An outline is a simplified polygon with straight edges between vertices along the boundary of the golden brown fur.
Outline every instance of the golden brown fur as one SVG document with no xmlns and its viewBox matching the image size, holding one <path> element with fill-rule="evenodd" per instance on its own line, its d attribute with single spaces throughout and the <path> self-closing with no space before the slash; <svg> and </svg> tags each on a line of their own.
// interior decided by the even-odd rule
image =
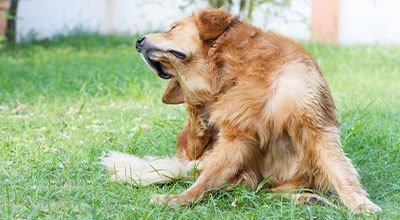
<svg viewBox="0 0 400 220">
<path fill-rule="evenodd" d="M 148 50 L 146 56 L 161 63 L 162 69 L 173 77 L 163 99 L 165 103 L 187 103 L 187 123 L 177 138 L 178 153 L 183 160 L 191 160 L 201 158 L 201 173 L 196 182 L 187 190 L 181 194 L 155 197 L 155 201 L 173 206 L 190 204 L 202 198 L 205 192 L 222 187 L 227 183 L 243 182 L 254 189 L 264 178 L 270 177 L 268 185 L 275 192 L 304 188 L 320 190 L 331 190 L 337 194 L 344 205 L 355 211 L 377 211 L 381 209 L 369 200 L 366 193 L 361 187 L 356 170 L 343 152 L 339 135 L 339 124 L 337 120 L 335 106 L 328 87 L 317 65 L 307 51 L 293 40 L 272 32 L 265 32 L 248 23 L 239 20 L 222 10 L 203 10 L 188 18 L 178 21 L 166 32 L 147 35 L 145 43 L 158 50 Z M 184 59 L 179 59 L 169 52 L 172 50 L 180 51 L 186 55 Z M 297 198 L 308 197 L 308 194 L 298 194 Z"/>
</svg>

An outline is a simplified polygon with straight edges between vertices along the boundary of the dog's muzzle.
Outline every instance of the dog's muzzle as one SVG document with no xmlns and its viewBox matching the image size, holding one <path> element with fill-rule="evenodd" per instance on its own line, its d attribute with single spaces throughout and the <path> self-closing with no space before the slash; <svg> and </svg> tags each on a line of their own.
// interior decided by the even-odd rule
<svg viewBox="0 0 400 220">
<path fill-rule="evenodd" d="M 154 59 L 150 58 L 149 53 L 151 53 L 151 51 L 153 51 L 158 50 L 147 43 L 146 37 L 140 37 L 136 42 L 136 49 L 142 56 L 146 62 L 157 74 L 160 78 L 165 79 L 169 79 L 173 77 L 173 75 L 168 73 L 163 70 L 162 64 L 158 61 Z"/>
</svg>

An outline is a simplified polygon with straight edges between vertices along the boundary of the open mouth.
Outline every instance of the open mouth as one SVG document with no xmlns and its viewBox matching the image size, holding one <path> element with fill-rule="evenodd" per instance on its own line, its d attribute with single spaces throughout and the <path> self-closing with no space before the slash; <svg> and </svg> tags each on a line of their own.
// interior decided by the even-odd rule
<svg viewBox="0 0 400 220">
<path fill-rule="evenodd" d="M 170 74 L 164 71 L 161 63 L 160 62 L 147 57 L 146 59 L 149 64 L 157 73 L 160 78 L 165 79 L 169 79 L 173 77 L 172 74 Z"/>
<path fill-rule="evenodd" d="M 142 50 L 143 49 L 137 47 L 138 52 L 140 53 L 146 62 L 151 68 L 155 70 L 159 77 L 163 79 L 169 79 L 173 77 L 173 75 L 164 71 L 163 66 L 160 61 L 155 58 L 153 53 L 157 53 L 160 52 L 165 53 L 169 53 L 181 60 L 185 60 L 187 57 L 185 53 L 175 50 L 169 50 L 165 51 L 157 49 L 151 48 L 152 49 Z"/>
<path fill-rule="evenodd" d="M 169 79 L 173 77 L 173 75 L 164 71 L 163 67 L 160 61 L 159 61 L 155 59 L 148 55 L 153 51 L 149 50 L 151 51 L 140 51 L 142 56 L 146 62 L 157 74 L 160 78 L 165 79 Z"/>
</svg>

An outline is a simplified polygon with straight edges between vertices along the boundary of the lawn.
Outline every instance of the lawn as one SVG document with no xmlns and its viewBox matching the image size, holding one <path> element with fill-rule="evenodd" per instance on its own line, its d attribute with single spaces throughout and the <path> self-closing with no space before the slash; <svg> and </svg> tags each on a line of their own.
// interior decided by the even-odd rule
<svg viewBox="0 0 400 220">
<path fill-rule="evenodd" d="M 338 205 L 336 209 L 324 206 L 304 206 L 276 197 L 270 192 L 255 193 L 243 187 L 238 187 L 230 191 L 222 190 L 209 196 L 205 200 L 190 208 L 178 210 L 153 205 L 149 202 L 152 193 L 180 193 L 194 181 L 190 179 L 170 184 L 150 186 L 141 188 L 110 182 L 105 169 L 99 163 L 98 158 L 103 151 L 114 150 L 142 156 L 147 155 L 173 155 L 175 151 L 175 136 L 185 120 L 184 106 L 163 105 L 160 97 L 167 82 L 156 77 L 147 67 L 135 51 L 132 37 L 105 37 L 88 34 L 78 34 L 73 37 L 59 37 L 53 40 L 21 45 L 16 49 L 0 49 L 0 219 L 48 218 L 67 219 L 73 218 L 94 219 L 161 219 L 167 218 L 198 219 L 249 219 L 253 218 L 296 219 L 335 219 L 372 217 L 355 215 L 346 210 L 335 197 L 329 198 Z M 359 171 L 362 183 L 374 202 L 382 207 L 383 212 L 374 217 L 384 219 L 400 219 L 400 47 L 378 46 L 333 46 L 304 43 L 320 65 L 329 84 L 338 108 L 338 115 L 341 121 L 342 139 L 345 150 Z"/>
</svg>

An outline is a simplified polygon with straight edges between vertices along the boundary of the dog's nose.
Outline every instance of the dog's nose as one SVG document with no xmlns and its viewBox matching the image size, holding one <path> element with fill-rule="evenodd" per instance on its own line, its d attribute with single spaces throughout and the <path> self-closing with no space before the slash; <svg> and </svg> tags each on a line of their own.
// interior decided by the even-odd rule
<svg viewBox="0 0 400 220">
<path fill-rule="evenodd" d="M 144 44 L 144 42 L 146 38 L 144 35 L 143 37 L 139 38 L 136 43 L 136 48 L 138 52 L 141 52 L 141 49 Z"/>
<path fill-rule="evenodd" d="M 141 38 L 137 40 L 137 44 L 139 44 L 139 45 L 144 41 L 146 37 L 145 36 L 141 37 Z"/>
</svg>

